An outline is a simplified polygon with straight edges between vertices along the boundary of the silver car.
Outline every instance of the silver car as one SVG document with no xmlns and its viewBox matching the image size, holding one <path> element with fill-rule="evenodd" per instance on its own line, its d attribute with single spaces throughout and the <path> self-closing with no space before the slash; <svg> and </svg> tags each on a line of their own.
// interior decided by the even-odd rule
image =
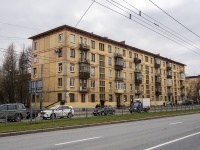
<svg viewBox="0 0 200 150">
<path fill-rule="evenodd" d="M 48 110 L 41 111 L 41 115 L 40 117 L 44 119 L 51 118 L 49 119 L 61 118 L 68 117 L 66 118 L 71 118 L 74 114 L 74 108 L 73 110 L 72 106 L 64 105 L 57 105 L 53 107 L 52 107 Z"/>
</svg>

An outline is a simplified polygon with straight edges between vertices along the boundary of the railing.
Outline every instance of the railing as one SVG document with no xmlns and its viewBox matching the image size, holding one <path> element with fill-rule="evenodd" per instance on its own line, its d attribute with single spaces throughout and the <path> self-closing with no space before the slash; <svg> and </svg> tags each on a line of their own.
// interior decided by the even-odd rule
<svg viewBox="0 0 200 150">
<path fill-rule="evenodd" d="M 43 118 L 42 116 L 44 115 L 43 112 L 44 109 L 40 109 L 36 110 L 30 109 L 30 110 L 27 114 L 26 118 L 22 119 L 22 122 L 18 122 L 19 124 L 23 122 L 29 122 L 30 124 L 30 125 L 34 122 L 41 122 L 41 124 L 44 119 L 52 120 L 52 122 L 56 122 L 57 121 L 61 119 L 59 118 L 67 119 L 72 120 L 70 119 L 77 118 L 83 118 L 94 117 L 93 111 L 97 108 L 93 107 L 74 107 L 73 110 L 71 109 L 67 112 L 63 110 L 60 110 L 61 115 L 60 116 L 52 115 L 48 118 Z M 163 105 L 151 106 L 149 112 L 149 113 L 154 112 L 159 112 L 178 111 L 187 110 L 200 109 L 200 105 L 199 103 L 197 104 L 191 104 L 179 105 L 181 104 L 173 105 Z M 126 101 L 124 104 L 119 107 L 113 107 L 115 111 L 112 115 L 119 115 L 130 114 L 129 108 L 129 104 L 126 104 Z M 9 111 L 0 111 L 0 119 L 3 125 L 7 126 L 8 124 L 13 123 L 13 121 L 14 117 L 10 118 L 8 117 Z M 50 110 L 51 114 L 56 114 L 56 110 L 54 109 Z M 110 115 L 112 114 L 107 114 Z"/>
</svg>

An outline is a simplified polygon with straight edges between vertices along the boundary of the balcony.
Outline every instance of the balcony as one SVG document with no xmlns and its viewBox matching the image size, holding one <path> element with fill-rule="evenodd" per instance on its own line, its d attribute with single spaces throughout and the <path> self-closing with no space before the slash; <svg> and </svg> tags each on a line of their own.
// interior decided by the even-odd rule
<svg viewBox="0 0 200 150">
<path fill-rule="evenodd" d="M 138 95 L 142 94 L 143 91 L 141 90 L 135 90 L 135 94 Z"/>
<path fill-rule="evenodd" d="M 185 92 L 181 92 L 181 97 L 185 96 Z"/>
<path fill-rule="evenodd" d="M 167 63 L 166 67 L 167 71 L 172 69 L 171 64 L 172 63 L 167 62 Z"/>
<path fill-rule="evenodd" d="M 142 83 L 142 79 L 138 78 L 136 78 L 135 81 L 136 84 L 141 84 Z"/>
<path fill-rule="evenodd" d="M 160 65 L 160 59 L 156 58 L 155 59 L 154 67 L 156 68 L 160 68 L 161 63 Z"/>
<path fill-rule="evenodd" d="M 80 87 L 80 88 L 79 92 L 83 93 L 87 93 L 90 92 L 90 88 L 88 88 Z"/>
<path fill-rule="evenodd" d="M 123 65 L 115 64 L 115 70 L 119 71 L 123 70 Z"/>
<path fill-rule="evenodd" d="M 172 83 L 167 83 L 167 87 L 172 87 Z"/>
<path fill-rule="evenodd" d="M 79 62 L 79 78 L 85 79 L 90 78 L 90 65 L 89 60 L 85 59 L 80 59 Z"/>
<path fill-rule="evenodd" d="M 174 94 L 170 91 L 168 91 L 167 94 L 168 96 L 172 96 Z"/>
<path fill-rule="evenodd" d="M 134 63 L 137 64 L 141 63 L 141 59 L 137 58 L 134 58 Z"/>
<path fill-rule="evenodd" d="M 162 94 L 162 92 L 160 91 L 156 91 L 156 95 L 158 96 Z"/>
<path fill-rule="evenodd" d="M 167 74 L 167 78 L 170 79 L 172 79 L 172 74 Z"/>
<path fill-rule="evenodd" d="M 156 87 L 157 86 L 161 86 L 161 79 L 156 79 L 155 82 Z"/>
<path fill-rule="evenodd" d="M 185 88 L 184 84 L 181 84 L 180 87 L 180 89 L 184 89 Z"/>
<path fill-rule="evenodd" d="M 123 59 L 123 55 L 119 53 L 114 53 L 114 57 L 116 58 L 120 58 Z"/>
<path fill-rule="evenodd" d="M 79 47 L 80 50 L 85 51 L 89 51 L 90 50 L 90 46 L 85 44 L 80 44 Z"/>
<path fill-rule="evenodd" d="M 161 75 L 161 73 L 157 73 L 156 71 L 155 75 L 156 77 L 160 77 Z"/>
<path fill-rule="evenodd" d="M 120 77 L 115 77 L 115 81 L 118 81 L 123 82 L 124 78 Z"/>
<path fill-rule="evenodd" d="M 180 73 L 183 74 L 184 74 L 184 69 L 180 69 Z"/>
<path fill-rule="evenodd" d="M 123 94 L 124 93 L 124 89 L 115 89 L 115 91 L 114 92 L 119 94 Z"/>
<path fill-rule="evenodd" d="M 137 68 L 135 68 L 134 72 L 136 73 L 140 73 L 141 71 L 141 69 Z"/>
</svg>

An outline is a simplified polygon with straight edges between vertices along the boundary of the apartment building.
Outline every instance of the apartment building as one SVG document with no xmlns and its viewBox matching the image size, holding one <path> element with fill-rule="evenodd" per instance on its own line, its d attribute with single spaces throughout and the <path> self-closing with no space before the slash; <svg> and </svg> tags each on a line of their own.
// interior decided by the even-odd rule
<svg viewBox="0 0 200 150">
<path fill-rule="evenodd" d="M 67 25 L 64 25 L 31 37 L 29 38 L 33 40 L 32 55 L 32 74 L 31 78 L 33 82 L 38 80 L 42 80 L 42 93 L 39 94 L 31 93 L 33 100 L 36 95 L 36 101 L 38 102 L 42 100 L 44 106 L 53 103 L 61 101 L 73 106 L 95 106 L 96 104 L 117 106 L 128 105 L 133 102 L 136 98 L 151 98 L 151 105 L 161 105 L 167 101 L 181 102 L 185 96 L 185 89 L 183 85 L 185 84 L 185 65 L 181 63 L 156 54 L 133 47 L 125 44 L 125 41 L 120 42 L 75 28 Z"/>
<path fill-rule="evenodd" d="M 196 75 L 198 76 L 186 76 L 185 79 L 186 97 L 186 99 L 190 100 L 194 100 L 195 101 L 199 99 L 200 97 L 200 75 Z"/>
</svg>

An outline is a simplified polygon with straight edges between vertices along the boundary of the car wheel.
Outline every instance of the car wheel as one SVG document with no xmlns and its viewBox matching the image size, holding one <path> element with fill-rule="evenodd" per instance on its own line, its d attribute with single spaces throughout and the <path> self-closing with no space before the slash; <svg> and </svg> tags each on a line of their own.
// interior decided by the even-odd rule
<svg viewBox="0 0 200 150">
<path fill-rule="evenodd" d="M 140 113 L 140 110 L 138 108 L 137 112 Z"/>
<path fill-rule="evenodd" d="M 105 113 L 103 112 L 101 112 L 101 115 L 105 115 Z"/>
<path fill-rule="evenodd" d="M 14 118 L 15 121 L 17 122 L 21 122 L 22 118 L 21 114 L 16 114 Z"/>
<path fill-rule="evenodd" d="M 50 119 L 55 119 L 56 117 L 56 115 L 55 114 L 51 114 L 50 117 Z"/>
<path fill-rule="evenodd" d="M 47 118 L 45 117 L 42 118 L 45 120 L 47 120 Z"/>
<path fill-rule="evenodd" d="M 112 115 L 115 115 L 115 111 L 112 111 Z"/>
<path fill-rule="evenodd" d="M 67 118 L 72 118 L 72 114 L 70 113 L 68 113 Z"/>
</svg>

